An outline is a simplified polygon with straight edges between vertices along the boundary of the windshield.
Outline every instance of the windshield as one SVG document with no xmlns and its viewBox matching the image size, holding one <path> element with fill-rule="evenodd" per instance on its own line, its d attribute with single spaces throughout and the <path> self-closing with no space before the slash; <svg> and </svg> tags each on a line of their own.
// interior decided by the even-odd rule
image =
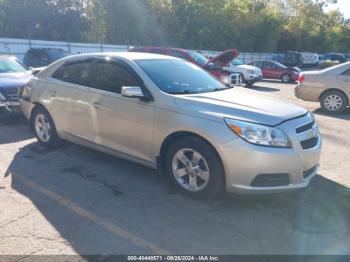
<svg viewBox="0 0 350 262">
<path fill-rule="evenodd" d="M 29 70 L 14 58 L 0 58 L 0 73 L 14 73 L 25 72 Z"/>
<path fill-rule="evenodd" d="M 234 66 L 236 66 L 243 65 L 243 64 L 239 59 L 235 59 L 230 63 Z"/>
<path fill-rule="evenodd" d="M 202 55 L 195 51 L 189 51 L 190 56 L 196 61 L 196 63 L 203 66 L 204 65 L 208 62 L 208 59 L 206 58 Z"/>
<path fill-rule="evenodd" d="M 47 50 L 48 56 L 49 56 L 51 61 L 55 61 L 60 59 L 62 58 L 70 55 L 71 54 L 67 52 L 62 50 Z"/>
<path fill-rule="evenodd" d="M 136 62 L 152 80 L 162 91 L 171 94 L 190 94 L 210 92 L 228 88 L 208 73 L 199 67 L 189 62 L 173 59 L 163 59 L 161 60 L 141 60 Z"/>
</svg>

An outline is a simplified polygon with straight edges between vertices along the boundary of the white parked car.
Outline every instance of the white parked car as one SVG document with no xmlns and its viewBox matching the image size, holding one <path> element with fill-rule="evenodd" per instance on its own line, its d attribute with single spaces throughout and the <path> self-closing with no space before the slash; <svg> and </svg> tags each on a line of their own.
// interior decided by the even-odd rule
<svg viewBox="0 0 350 262">
<path fill-rule="evenodd" d="M 252 86 L 255 83 L 259 81 L 263 78 L 261 69 L 257 67 L 250 65 L 243 64 L 239 59 L 234 59 L 228 66 L 224 68 L 224 69 L 229 71 L 233 73 L 237 73 L 241 74 L 243 83 L 244 83 L 248 86 Z"/>
</svg>

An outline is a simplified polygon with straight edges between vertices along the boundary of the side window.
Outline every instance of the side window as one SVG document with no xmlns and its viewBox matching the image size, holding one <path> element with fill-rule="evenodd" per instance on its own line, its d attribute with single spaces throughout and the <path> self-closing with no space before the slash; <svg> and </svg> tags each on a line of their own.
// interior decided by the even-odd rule
<svg viewBox="0 0 350 262">
<path fill-rule="evenodd" d="M 123 86 L 139 86 L 141 85 L 139 80 L 135 78 L 133 74 L 126 68 L 122 65 L 117 63 L 109 62 L 97 62 L 96 65 L 93 82 L 92 80 L 91 85 L 94 88 L 106 91 L 120 94 Z"/>
<path fill-rule="evenodd" d="M 349 76 L 350 76 L 350 69 L 346 70 L 346 71 L 342 73 L 342 75 Z"/>
<path fill-rule="evenodd" d="M 53 78 L 66 82 L 74 84 L 88 86 L 88 75 L 91 63 L 91 61 L 82 61 L 80 62 L 74 62 L 61 66 L 52 76 Z"/>
<path fill-rule="evenodd" d="M 264 62 L 263 64 L 263 68 L 270 68 L 270 63 L 268 62 Z"/>
<path fill-rule="evenodd" d="M 183 59 L 188 60 L 187 56 L 181 52 L 176 50 L 171 50 L 169 54 L 171 56 L 177 57 Z"/>
</svg>

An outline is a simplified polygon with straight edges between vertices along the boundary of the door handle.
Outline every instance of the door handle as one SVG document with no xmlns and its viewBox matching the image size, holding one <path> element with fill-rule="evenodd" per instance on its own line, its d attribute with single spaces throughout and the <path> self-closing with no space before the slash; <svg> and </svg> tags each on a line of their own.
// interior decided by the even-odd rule
<svg viewBox="0 0 350 262">
<path fill-rule="evenodd" d="M 50 91 L 50 93 L 52 97 L 56 97 L 57 93 L 56 91 Z"/>
<path fill-rule="evenodd" d="M 93 107 L 96 109 L 100 109 L 101 108 L 101 104 L 98 102 L 93 102 Z"/>
</svg>

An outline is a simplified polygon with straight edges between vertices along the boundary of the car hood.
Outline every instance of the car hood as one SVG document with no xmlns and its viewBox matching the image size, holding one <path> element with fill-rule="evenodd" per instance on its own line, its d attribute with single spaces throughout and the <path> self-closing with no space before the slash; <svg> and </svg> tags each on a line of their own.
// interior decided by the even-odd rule
<svg viewBox="0 0 350 262">
<path fill-rule="evenodd" d="M 9 90 L 16 89 L 26 84 L 33 76 L 30 72 L 26 72 L 28 73 L 8 73 L 0 74 L 0 91 L 3 90 Z"/>
<path fill-rule="evenodd" d="M 221 67 L 227 66 L 232 60 L 239 56 L 240 53 L 235 49 L 231 49 L 226 51 L 225 51 L 214 57 L 208 60 L 207 64 L 213 63 L 216 64 Z"/>
<path fill-rule="evenodd" d="M 257 67 L 250 65 L 245 64 L 239 65 L 235 65 L 237 66 L 230 64 L 229 63 L 228 67 L 225 68 L 229 70 L 232 69 L 237 69 L 248 70 L 261 71 L 261 69 Z"/>
<path fill-rule="evenodd" d="M 270 126 L 275 126 L 289 119 L 295 118 L 306 114 L 307 110 L 301 107 L 286 103 L 280 102 L 257 95 L 253 95 L 241 89 L 233 88 L 226 90 L 200 94 L 196 94 L 176 97 L 176 102 L 181 109 L 186 110 L 194 110 L 202 114 L 223 118 L 231 118 L 251 122 L 262 124 Z"/>
</svg>

